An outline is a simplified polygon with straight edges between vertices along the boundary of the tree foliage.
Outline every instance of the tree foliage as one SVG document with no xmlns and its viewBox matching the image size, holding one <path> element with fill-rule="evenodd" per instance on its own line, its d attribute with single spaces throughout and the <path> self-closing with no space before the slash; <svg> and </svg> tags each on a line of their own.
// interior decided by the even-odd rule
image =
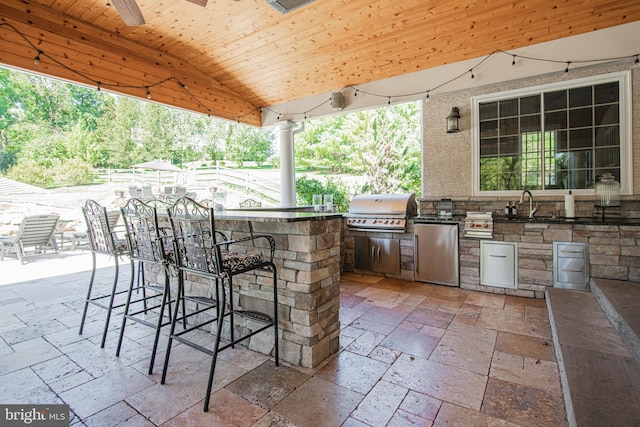
<svg viewBox="0 0 640 427">
<path fill-rule="evenodd" d="M 420 193 L 421 167 L 420 111 L 418 104 L 414 102 L 352 113 L 310 122 L 296 142 L 296 161 L 311 169 L 322 169 L 332 173 L 346 173 L 366 176 L 366 184 L 356 192 L 369 193 L 411 192 Z"/>
<path fill-rule="evenodd" d="M 179 166 L 195 161 L 227 161 L 241 167 L 249 161 L 261 166 L 278 158 L 274 156 L 275 136 L 273 129 L 252 127 L 138 100 L 21 72 L 0 68 L 0 173 L 8 173 L 24 181 L 52 186 L 93 179 L 92 168 L 127 168 L 134 164 L 157 159 L 169 160 Z M 369 192 L 420 192 L 420 110 L 417 103 L 408 103 L 307 121 L 305 132 L 296 135 L 295 154 L 297 166 L 332 176 L 339 174 L 365 175 L 367 184 L 359 188 L 351 188 L 334 178 L 316 182 L 303 180 L 300 184 L 301 200 L 317 191 L 336 194 L 343 192 L 349 198 L 354 193 Z M 70 173 L 74 168 L 79 169 L 77 174 Z"/>
</svg>

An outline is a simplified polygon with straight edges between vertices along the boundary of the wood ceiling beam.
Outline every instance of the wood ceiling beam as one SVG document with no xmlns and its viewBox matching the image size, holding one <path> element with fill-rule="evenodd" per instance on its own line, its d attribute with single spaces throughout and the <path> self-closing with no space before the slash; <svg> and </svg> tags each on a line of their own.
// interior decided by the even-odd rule
<svg viewBox="0 0 640 427">
<path fill-rule="evenodd" d="M 97 80 L 105 83 L 104 89 L 117 93 L 146 100 L 146 89 L 140 89 L 166 79 L 170 80 L 151 89 L 154 102 L 241 122 L 255 126 L 261 126 L 261 113 L 255 106 L 206 74 L 180 59 L 121 38 L 116 34 L 107 32 L 58 13 L 45 7 L 13 0 L 6 0 L 0 7 L 0 63 L 86 85 L 97 86 Z M 43 56 L 39 65 L 33 64 L 38 49 L 60 63 L 59 65 Z M 21 34 L 35 45 L 35 49 L 27 43 Z M 6 23 L 21 32 L 14 32 Z M 178 81 L 187 86 L 188 91 L 181 86 Z M 16 50 L 17 45 L 22 51 Z"/>
</svg>

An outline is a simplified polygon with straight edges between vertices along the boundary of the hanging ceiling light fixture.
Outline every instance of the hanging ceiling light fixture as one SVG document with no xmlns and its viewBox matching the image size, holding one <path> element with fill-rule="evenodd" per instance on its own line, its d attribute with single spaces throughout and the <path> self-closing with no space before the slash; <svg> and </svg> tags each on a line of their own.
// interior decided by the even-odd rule
<svg viewBox="0 0 640 427">
<path fill-rule="evenodd" d="M 459 123 L 460 115 L 458 107 L 452 107 L 452 110 L 446 118 L 446 133 L 454 133 L 459 132 Z"/>
</svg>

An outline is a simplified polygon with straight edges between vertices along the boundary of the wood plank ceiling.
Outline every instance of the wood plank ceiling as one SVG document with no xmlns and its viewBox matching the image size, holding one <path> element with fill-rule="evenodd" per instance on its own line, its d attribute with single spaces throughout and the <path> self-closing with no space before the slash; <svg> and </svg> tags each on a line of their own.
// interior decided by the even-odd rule
<svg viewBox="0 0 640 427">
<path fill-rule="evenodd" d="M 318 0 L 283 16 L 262 0 L 209 0 L 205 8 L 183 0 L 137 0 L 146 21 L 144 25 L 128 27 L 114 8 L 106 6 L 107 0 L 0 0 L 0 63 L 97 87 L 142 98 L 149 92 L 154 101 L 258 126 L 262 124 L 259 107 L 274 105 L 343 88 L 485 55 L 499 49 L 508 50 L 640 20 L 640 2 L 636 0 Z M 40 64 L 33 64 L 40 50 Z"/>
</svg>

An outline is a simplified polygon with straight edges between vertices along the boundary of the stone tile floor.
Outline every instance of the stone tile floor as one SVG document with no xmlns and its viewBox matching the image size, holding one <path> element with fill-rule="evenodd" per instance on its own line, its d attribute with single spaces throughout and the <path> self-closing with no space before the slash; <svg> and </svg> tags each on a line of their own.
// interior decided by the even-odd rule
<svg viewBox="0 0 640 427">
<path fill-rule="evenodd" d="M 241 347 L 221 352 L 209 412 L 202 412 L 209 358 L 202 353 L 180 344 L 174 347 L 166 385 L 159 384 L 167 338 L 161 341 L 153 375 L 147 373 L 153 330 L 129 322 L 120 358 L 114 356 L 121 316 L 114 318 L 105 349 L 99 347 L 104 311 L 93 309 L 82 337 L 77 332 L 89 272 L 82 271 L 0 286 L 0 403 L 69 403 L 73 426 L 347 426 L 561 426 L 567 424 L 545 301 L 467 291 L 455 288 L 345 273 L 341 281 L 341 351 L 314 370 L 281 364 L 278 368 L 269 357 Z M 100 284 L 111 282 L 111 268 L 98 271 Z M 209 334 L 202 332 L 203 341 L 209 341 Z"/>
</svg>

